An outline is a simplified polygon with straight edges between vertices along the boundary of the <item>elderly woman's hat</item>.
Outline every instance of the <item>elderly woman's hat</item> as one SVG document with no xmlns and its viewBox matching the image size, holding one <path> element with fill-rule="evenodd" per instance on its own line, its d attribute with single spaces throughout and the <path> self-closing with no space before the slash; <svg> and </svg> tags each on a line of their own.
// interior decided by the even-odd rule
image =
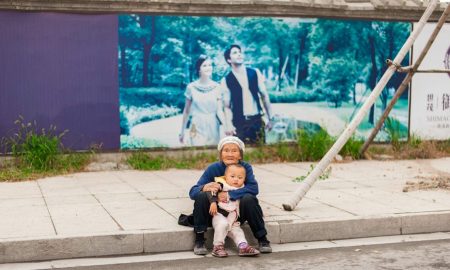
<svg viewBox="0 0 450 270">
<path fill-rule="evenodd" d="M 235 136 L 228 136 L 226 137 L 225 137 L 220 140 L 217 148 L 219 152 L 220 152 L 225 144 L 230 144 L 228 143 L 236 144 L 240 149 L 243 153 L 245 150 L 245 146 L 244 142 L 237 137 Z"/>
</svg>

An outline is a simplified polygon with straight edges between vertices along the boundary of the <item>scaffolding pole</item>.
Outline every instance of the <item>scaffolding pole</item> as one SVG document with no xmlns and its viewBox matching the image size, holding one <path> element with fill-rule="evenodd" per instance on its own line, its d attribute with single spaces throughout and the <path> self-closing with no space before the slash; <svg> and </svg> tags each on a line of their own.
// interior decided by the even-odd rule
<svg viewBox="0 0 450 270">
<path fill-rule="evenodd" d="M 387 83 L 394 73 L 396 68 L 393 64 L 386 71 L 369 96 L 361 108 L 334 144 L 317 165 L 301 184 L 299 188 L 294 193 L 283 205 L 284 210 L 289 211 L 293 211 L 300 201 L 327 167 L 352 135 L 367 113 L 370 108 L 374 103 Z M 412 32 L 404 44 L 395 58 L 394 62 L 398 67 L 401 62 L 422 30 L 425 24 L 438 4 L 438 0 L 431 0 L 427 8 L 418 23 L 418 27 Z"/>
</svg>

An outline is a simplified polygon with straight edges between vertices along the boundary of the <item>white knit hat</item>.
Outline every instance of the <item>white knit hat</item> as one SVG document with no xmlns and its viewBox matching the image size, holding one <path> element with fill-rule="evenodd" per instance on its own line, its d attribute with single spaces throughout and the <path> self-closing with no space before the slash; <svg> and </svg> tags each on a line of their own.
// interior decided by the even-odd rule
<svg viewBox="0 0 450 270">
<path fill-rule="evenodd" d="M 243 153 L 245 150 L 245 146 L 244 142 L 237 137 L 235 136 L 228 136 L 226 137 L 225 137 L 220 140 L 217 148 L 219 152 L 220 152 L 225 144 L 230 144 L 228 143 L 236 144 L 240 149 Z"/>
</svg>

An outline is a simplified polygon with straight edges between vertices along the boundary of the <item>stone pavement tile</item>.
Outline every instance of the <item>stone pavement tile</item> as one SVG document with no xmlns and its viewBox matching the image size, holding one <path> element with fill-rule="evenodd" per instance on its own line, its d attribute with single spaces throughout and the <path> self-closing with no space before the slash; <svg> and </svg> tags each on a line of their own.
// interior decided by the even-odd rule
<svg viewBox="0 0 450 270">
<path fill-rule="evenodd" d="M 188 190 L 182 189 L 173 189 L 169 190 L 160 190 L 143 192 L 143 195 L 147 198 L 152 200 L 155 199 L 165 199 L 184 198 L 189 198 Z"/>
<path fill-rule="evenodd" d="M 392 192 L 401 192 L 406 182 L 412 180 L 411 178 L 406 177 L 403 179 L 389 179 L 385 178 L 381 179 L 377 179 L 363 180 L 365 185 L 368 187 L 372 187 L 381 190 Z"/>
<path fill-rule="evenodd" d="M 309 163 L 272 163 L 270 164 L 253 165 L 254 168 L 267 171 L 272 172 L 276 174 L 286 176 L 284 177 L 294 178 L 299 176 L 304 175 L 310 170 Z"/>
<path fill-rule="evenodd" d="M 259 186 L 259 194 L 267 194 L 277 192 L 289 192 L 294 190 L 298 187 L 298 183 L 292 180 L 295 178 L 277 174 L 272 172 L 255 169 L 255 176 L 258 182 Z"/>
<path fill-rule="evenodd" d="M 259 196 L 264 195 L 273 195 L 281 192 L 284 193 L 291 193 L 297 189 L 299 187 L 299 183 L 292 182 L 279 183 L 278 184 L 276 180 L 273 180 L 273 183 L 267 184 L 259 184 Z"/>
<path fill-rule="evenodd" d="M 146 195 L 146 197 L 150 199 L 173 198 L 184 198 L 188 197 L 188 192 L 191 187 L 195 182 L 188 180 L 182 181 L 170 180 L 165 179 L 158 174 L 153 172 L 150 174 L 134 174 L 135 176 L 129 174 L 123 175 L 125 176 L 120 175 L 119 178 L 126 183 L 136 190 Z M 180 173 L 184 173 L 184 170 L 180 170 L 179 174 Z"/>
<path fill-rule="evenodd" d="M 406 195 L 413 198 L 417 198 L 442 205 L 445 205 L 446 207 L 450 207 L 450 191 L 446 190 L 416 190 L 418 191 L 407 192 Z"/>
<path fill-rule="evenodd" d="M 355 217 L 352 214 L 337 208 L 322 203 L 305 197 L 301 200 L 296 208 L 292 212 L 282 210 L 286 214 L 290 213 L 291 215 L 295 215 L 301 219 L 310 220 L 320 219 L 341 218 L 346 218 Z M 262 201 L 267 202 L 278 207 L 281 209 L 282 205 L 285 201 L 291 194 L 287 194 L 280 196 L 265 196 L 260 199 Z"/>
<path fill-rule="evenodd" d="M 0 211 L 2 211 L 12 209 L 16 207 L 29 207 L 44 206 L 45 208 L 45 202 L 42 196 L 38 197 L 17 198 L 0 199 Z"/>
<path fill-rule="evenodd" d="M 23 237 L 48 236 L 53 236 L 55 233 L 52 222 L 44 202 L 43 198 L 28 198 L 26 199 L 18 199 L 0 200 L 0 239 Z"/>
<path fill-rule="evenodd" d="M 189 178 L 182 180 L 170 180 L 170 184 L 171 183 L 177 187 L 179 189 L 186 190 L 184 191 L 188 192 L 192 186 L 196 184 L 200 177 L 200 176 L 198 177 Z"/>
<path fill-rule="evenodd" d="M 340 191 L 346 193 L 360 197 L 366 200 L 375 202 L 389 206 L 394 206 L 401 211 L 397 213 L 413 213 L 431 211 L 435 211 L 450 210 L 450 207 L 448 206 L 437 203 L 435 203 L 418 198 L 414 198 L 409 196 L 405 193 L 401 192 L 389 192 L 372 188 L 361 188 L 357 189 L 343 189 Z M 448 198 L 450 201 L 450 196 Z"/>
<path fill-rule="evenodd" d="M 144 192 L 151 191 L 159 191 L 172 190 L 178 188 L 178 187 L 167 181 L 159 178 L 158 177 L 146 178 L 148 179 L 140 178 L 119 177 L 123 180 L 123 182 L 127 184 L 134 189 L 134 191 Z"/>
<path fill-rule="evenodd" d="M 181 213 L 186 214 L 190 214 L 194 211 L 193 210 L 194 201 L 189 198 L 178 198 L 174 199 L 158 199 L 152 200 L 154 203 L 163 209 L 171 214 L 171 215 L 177 219 Z"/>
<path fill-rule="evenodd" d="M 128 179 L 140 179 L 145 180 L 152 179 L 157 177 L 154 173 L 153 171 L 130 170 L 129 170 L 121 170 L 113 172 L 112 172 L 116 178 L 123 180 Z"/>
<path fill-rule="evenodd" d="M 173 170 L 162 171 L 158 171 L 154 173 L 161 179 L 171 184 L 180 189 L 186 190 L 186 194 L 192 186 L 197 182 L 203 173 L 203 170 L 179 170 L 171 169 Z"/>
<path fill-rule="evenodd" d="M 101 180 L 108 181 L 112 181 L 117 180 L 116 173 L 116 171 L 98 171 L 96 172 L 82 172 L 74 174 L 73 175 L 76 179 L 80 180 L 82 179 L 88 181 L 103 181 Z"/>
<path fill-rule="evenodd" d="M 357 161 L 359 162 L 341 163 L 332 164 L 332 171 L 331 176 L 344 179 L 361 180 L 369 181 L 367 180 L 389 179 L 393 180 L 398 179 L 404 179 L 405 177 L 414 173 L 416 169 L 417 165 L 414 161 L 406 162 L 395 162 L 373 161 Z"/>
<path fill-rule="evenodd" d="M 439 171 L 450 174 L 450 157 L 446 157 L 448 158 L 434 159 L 436 160 L 430 160 L 429 163 L 433 168 Z"/>
<path fill-rule="evenodd" d="M 281 216 L 292 215 L 292 212 L 288 212 L 282 209 L 281 204 L 277 205 L 270 203 L 260 199 L 260 205 L 262 209 L 265 216 Z M 295 219 L 299 219 L 294 216 L 293 217 Z"/>
<path fill-rule="evenodd" d="M 258 182 L 258 183 L 265 184 L 268 182 L 272 182 L 276 179 L 277 183 L 282 182 L 288 182 L 292 181 L 293 177 L 284 175 L 282 174 L 271 171 L 268 171 L 254 166 L 253 170 L 255 177 Z"/>
<path fill-rule="evenodd" d="M 147 199 L 139 193 L 131 193 L 127 194 L 97 194 L 96 196 L 103 206 L 114 219 L 124 230 L 153 230 L 170 229 L 178 226 L 176 222 L 176 218 L 172 216 L 166 211 L 153 202 Z"/>
<path fill-rule="evenodd" d="M 0 199 L 9 198 L 18 198 L 37 197 L 41 197 L 42 195 L 36 181 L 27 181 L 23 182 L 1 182 L 0 185 Z"/>
<path fill-rule="evenodd" d="M 37 181 L 41 189 L 44 196 L 65 196 L 80 195 L 84 195 L 89 194 L 88 190 L 80 185 L 74 176 L 60 176 L 56 177 L 41 179 Z"/>
<path fill-rule="evenodd" d="M 51 196 L 45 197 L 46 202 L 49 207 L 67 206 L 66 205 L 71 208 L 71 205 L 98 205 L 98 202 L 95 197 L 91 194 L 87 195 L 81 195 Z"/>
<path fill-rule="evenodd" d="M 337 208 L 355 215 L 363 216 L 384 214 L 397 213 L 402 211 L 394 206 L 390 206 L 376 202 L 372 201 L 367 201 L 366 199 L 342 192 L 339 190 L 311 190 L 308 194 L 308 198 L 321 202 L 328 205 L 331 205 Z"/>
<path fill-rule="evenodd" d="M 155 171 L 155 174 L 162 178 L 163 179 L 173 182 L 183 181 L 192 182 L 197 182 L 201 175 L 203 174 L 204 170 L 195 170 L 173 169 L 169 169 L 171 170 L 159 171 Z"/>
<path fill-rule="evenodd" d="M 333 206 L 327 205 L 317 201 L 312 200 L 305 198 L 298 204 L 298 211 L 294 211 L 295 215 L 296 215 L 306 220 L 316 220 L 325 219 L 350 218 L 355 216 L 353 214 L 337 208 Z"/>
<path fill-rule="evenodd" d="M 78 179 L 78 183 L 85 188 L 92 194 L 99 194 L 103 193 L 107 194 L 114 193 L 131 193 L 136 191 L 131 186 L 117 178 L 105 179 L 93 179 L 81 178 L 83 179 Z"/>
<path fill-rule="evenodd" d="M 315 182 L 314 186 L 314 189 L 335 190 L 340 189 L 353 189 L 368 188 L 368 184 L 367 186 L 364 181 L 358 181 L 344 180 L 337 178 L 328 178 L 323 180 L 319 179 Z M 300 182 L 299 185 L 300 187 Z"/>
<path fill-rule="evenodd" d="M 120 231 L 120 228 L 107 212 L 95 199 L 92 195 L 87 195 L 83 196 L 53 197 L 48 198 L 48 208 L 58 235 L 89 233 L 110 232 Z"/>
</svg>

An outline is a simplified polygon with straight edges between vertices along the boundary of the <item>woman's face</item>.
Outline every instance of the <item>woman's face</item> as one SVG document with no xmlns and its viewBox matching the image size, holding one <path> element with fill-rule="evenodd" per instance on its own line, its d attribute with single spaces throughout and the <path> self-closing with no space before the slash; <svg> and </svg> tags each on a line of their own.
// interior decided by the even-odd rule
<svg viewBox="0 0 450 270">
<path fill-rule="evenodd" d="M 211 77 L 212 75 L 213 69 L 212 65 L 212 61 L 210 59 L 206 59 L 201 65 L 199 69 L 199 76 L 202 77 Z"/>
<path fill-rule="evenodd" d="M 237 164 L 242 157 L 241 156 L 240 150 L 237 144 L 229 143 L 223 146 L 221 153 L 221 160 L 223 161 L 225 165 L 236 164 Z"/>
</svg>

